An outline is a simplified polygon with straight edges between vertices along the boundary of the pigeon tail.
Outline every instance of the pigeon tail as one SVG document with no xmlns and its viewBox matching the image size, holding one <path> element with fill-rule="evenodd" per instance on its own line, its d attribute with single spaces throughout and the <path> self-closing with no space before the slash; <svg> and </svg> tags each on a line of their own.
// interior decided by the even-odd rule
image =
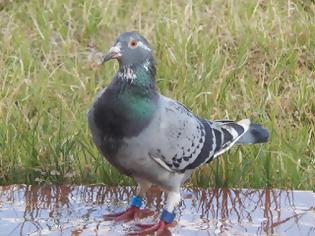
<svg viewBox="0 0 315 236">
<path fill-rule="evenodd" d="M 259 124 L 251 123 L 248 130 L 246 132 L 235 144 L 248 144 L 265 143 L 267 142 L 269 137 L 269 133 L 267 129 L 261 125 Z"/>
</svg>

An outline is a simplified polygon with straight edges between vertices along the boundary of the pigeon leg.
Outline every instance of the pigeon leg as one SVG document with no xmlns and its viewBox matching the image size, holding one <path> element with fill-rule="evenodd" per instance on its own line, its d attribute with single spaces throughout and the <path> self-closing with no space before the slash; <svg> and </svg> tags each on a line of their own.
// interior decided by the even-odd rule
<svg viewBox="0 0 315 236">
<path fill-rule="evenodd" d="M 137 224 L 135 225 L 141 228 L 141 230 L 129 233 L 129 235 L 141 235 L 157 233 L 158 234 L 162 232 L 169 227 L 175 226 L 174 225 L 174 221 L 175 215 L 174 211 L 175 207 L 179 204 L 180 200 L 180 193 L 178 192 L 169 192 L 168 194 L 166 206 L 161 214 L 159 222 L 155 224 Z"/>
<path fill-rule="evenodd" d="M 152 215 L 153 213 L 151 210 L 147 209 L 139 209 L 142 205 L 142 197 L 149 188 L 150 188 L 151 184 L 145 181 L 138 179 L 136 179 L 138 183 L 137 195 L 132 198 L 131 206 L 124 211 L 122 212 L 111 214 L 105 215 L 106 220 L 122 221 L 126 221 L 138 218 L 146 217 Z"/>
</svg>

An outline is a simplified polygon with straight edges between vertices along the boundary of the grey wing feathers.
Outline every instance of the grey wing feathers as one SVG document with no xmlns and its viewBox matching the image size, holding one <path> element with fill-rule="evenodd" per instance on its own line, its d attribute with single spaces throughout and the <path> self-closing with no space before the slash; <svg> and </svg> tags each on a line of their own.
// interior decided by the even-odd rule
<svg viewBox="0 0 315 236">
<path fill-rule="evenodd" d="M 202 125 L 187 108 L 172 100 L 162 96 L 163 105 L 161 110 L 160 125 L 160 137 L 157 141 L 157 147 L 149 152 L 149 156 L 170 171 L 179 171 L 186 168 L 184 167 L 193 162 L 200 153 L 205 139 L 205 132 Z"/>
<path fill-rule="evenodd" d="M 187 166 L 186 169 L 193 169 L 205 163 L 207 163 L 215 159 L 215 158 L 229 149 L 237 142 L 247 130 L 250 123 L 251 122 L 247 119 L 237 122 L 228 121 L 220 122 L 215 122 L 217 121 L 211 122 L 206 120 L 202 120 L 203 123 L 207 130 L 206 135 L 206 141 L 200 154 L 193 163 Z M 209 143 L 212 143 L 212 149 L 210 149 Z M 206 128 L 208 124 L 208 129 Z"/>
<path fill-rule="evenodd" d="M 217 156 L 223 153 L 236 143 L 248 129 L 250 124 L 250 120 L 243 120 L 238 122 L 228 121 L 213 121 L 213 122 L 196 117 L 186 108 L 180 104 L 172 100 L 168 99 L 165 106 L 164 112 L 161 117 L 161 125 L 164 131 L 164 137 L 159 143 L 160 146 L 149 152 L 150 157 L 170 171 L 179 172 L 184 172 L 187 170 L 196 168 L 201 165 L 212 160 Z"/>
</svg>

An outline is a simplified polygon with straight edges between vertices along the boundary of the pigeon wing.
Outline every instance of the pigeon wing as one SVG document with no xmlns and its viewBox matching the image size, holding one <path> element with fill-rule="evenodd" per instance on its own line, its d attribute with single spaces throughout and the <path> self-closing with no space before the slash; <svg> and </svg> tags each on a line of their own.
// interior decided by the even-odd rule
<svg viewBox="0 0 315 236">
<path fill-rule="evenodd" d="M 211 161 L 216 157 L 224 152 L 234 145 L 241 136 L 245 133 L 249 126 L 250 122 L 249 120 L 243 120 L 238 122 L 228 121 L 211 121 L 205 120 L 193 115 L 185 106 L 171 99 L 165 97 L 161 97 L 161 110 L 159 121 L 159 133 L 156 147 L 151 149 L 149 153 L 150 157 L 166 169 L 172 172 L 184 172 L 190 169 L 194 169 L 207 162 Z"/>
</svg>

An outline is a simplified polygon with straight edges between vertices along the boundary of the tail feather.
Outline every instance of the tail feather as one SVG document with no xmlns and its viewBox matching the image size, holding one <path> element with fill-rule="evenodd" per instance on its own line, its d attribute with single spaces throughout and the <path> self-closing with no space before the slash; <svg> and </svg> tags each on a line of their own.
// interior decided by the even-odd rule
<svg viewBox="0 0 315 236">
<path fill-rule="evenodd" d="M 267 142 L 269 137 L 269 133 L 267 129 L 261 125 L 259 124 L 251 123 L 248 130 L 245 133 L 235 144 L 248 144 L 265 143 Z"/>
<path fill-rule="evenodd" d="M 216 120 L 212 123 L 215 136 L 216 144 L 215 152 L 213 158 L 209 159 L 207 162 L 211 161 L 215 158 L 231 148 L 234 144 L 250 144 L 263 143 L 268 141 L 269 134 L 268 130 L 261 125 L 252 123 L 249 119 L 245 119 L 237 122 L 229 120 Z"/>
</svg>

